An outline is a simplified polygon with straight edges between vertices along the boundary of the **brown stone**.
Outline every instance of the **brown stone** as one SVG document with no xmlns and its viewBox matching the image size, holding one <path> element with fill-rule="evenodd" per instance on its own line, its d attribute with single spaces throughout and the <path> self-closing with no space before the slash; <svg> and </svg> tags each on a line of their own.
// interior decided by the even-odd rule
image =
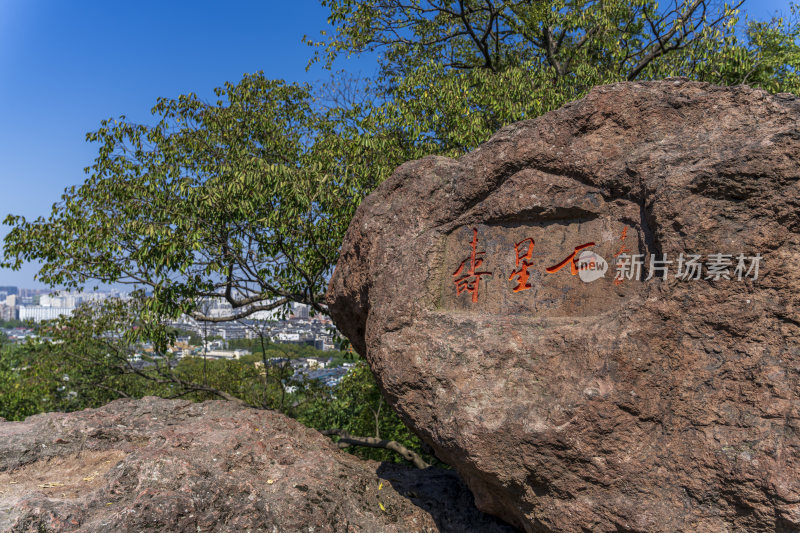
<svg viewBox="0 0 800 533">
<path fill-rule="evenodd" d="M 256 532 L 436 532 L 511 533 L 512 528 L 475 509 L 472 497 L 453 471 L 432 468 L 418 470 L 398 465 L 361 460 L 337 449 L 328 438 L 280 414 L 246 408 L 232 402 L 218 401 L 199 403 L 153 398 L 118 400 L 96 410 L 38 415 L 21 422 L 0 422 L 0 531 L 19 532 Z"/>
<path fill-rule="evenodd" d="M 800 531 L 800 254 L 800 102 L 790 95 L 773 95 L 743 86 L 726 88 L 674 79 L 661 82 L 625 83 L 595 88 L 587 97 L 541 117 L 505 127 L 478 149 L 456 160 L 434 156 L 404 164 L 362 203 L 348 231 L 327 296 L 335 323 L 368 360 L 389 402 L 439 457 L 458 469 L 475 495 L 477 506 L 529 531 Z M 642 253 L 645 264 L 641 280 L 614 281 L 617 258 Z M 679 254 L 699 254 L 706 265 L 699 279 L 676 279 Z M 673 261 L 666 279 L 646 279 L 650 254 Z M 716 253 L 732 255 L 727 279 L 706 279 Z M 591 242 L 591 256 L 553 272 L 577 247 Z M 583 281 L 597 255 L 609 263 L 605 278 Z M 748 269 L 760 253 L 760 274 L 735 273 L 740 253 Z"/>
</svg>

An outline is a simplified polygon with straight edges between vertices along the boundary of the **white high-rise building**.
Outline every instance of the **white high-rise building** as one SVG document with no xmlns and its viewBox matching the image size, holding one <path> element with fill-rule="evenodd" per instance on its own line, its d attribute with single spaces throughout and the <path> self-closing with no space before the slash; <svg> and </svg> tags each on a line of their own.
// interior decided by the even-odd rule
<svg viewBox="0 0 800 533">
<path fill-rule="evenodd" d="M 308 319 L 309 315 L 310 306 L 303 304 L 297 303 L 293 303 L 291 309 L 291 314 L 295 317 L 299 318 Z"/>
<path fill-rule="evenodd" d="M 74 310 L 74 307 L 62 307 L 40 306 L 19 306 L 19 320 L 32 320 L 37 323 L 46 320 L 53 320 L 61 316 L 67 315 L 71 315 Z"/>
</svg>

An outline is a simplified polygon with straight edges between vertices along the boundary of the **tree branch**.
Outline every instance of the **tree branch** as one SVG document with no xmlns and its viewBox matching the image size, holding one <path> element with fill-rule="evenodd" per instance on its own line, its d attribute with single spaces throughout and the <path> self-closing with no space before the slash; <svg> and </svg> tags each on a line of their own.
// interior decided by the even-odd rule
<svg viewBox="0 0 800 533">
<path fill-rule="evenodd" d="M 419 455 L 396 441 L 382 439 L 371 437 L 365 437 L 353 436 L 346 431 L 341 429 L 322 430 L 322 434 L 330 436 L 335 435 L 339 436 L 337 443 L 338 448 L 346 448 L 350 446 L 361 446 L 375 448 L 387 449 L 397 453 L 410 462 L 417 468 L 422 469 L 428 468 L 430 465 L 423 460 Z"/>
</svg>

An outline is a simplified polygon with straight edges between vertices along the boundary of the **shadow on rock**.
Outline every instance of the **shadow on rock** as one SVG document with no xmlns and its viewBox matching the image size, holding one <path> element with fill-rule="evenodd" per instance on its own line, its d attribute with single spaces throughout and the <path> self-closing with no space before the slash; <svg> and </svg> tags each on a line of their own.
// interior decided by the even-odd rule
<svg viewBox="0 0 800 533">
<path fill-rule="evenodd" d="M 431 516 L 442 533 L 514 533 L 520 531 L 497 518 L 482 512 L 475 507 L 473 495 L 455 471 L 432 467 L 422 470 L 409 468 L 405 466 L 392 463 L 381 463 L 376 472 L 377 476 L 386 482 L 398 493 L 408 499 Z"/>
</svg>

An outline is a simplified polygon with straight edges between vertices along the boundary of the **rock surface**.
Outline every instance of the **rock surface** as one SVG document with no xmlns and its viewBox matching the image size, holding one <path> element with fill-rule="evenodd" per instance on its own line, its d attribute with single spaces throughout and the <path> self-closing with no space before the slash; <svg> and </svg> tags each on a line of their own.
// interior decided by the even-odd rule
<svg viewBox="0 0 800 533">
<path fill-rule="evenodd" d="M 0 422 L 0 531 L 161 532 L 398 532 L 510 532 L 512 528 L 475 510 L 471 494 L 452 471 L 438 469 L 414 470 L 398 465 L 361 460 L 338 450 L 328 438 L 282 415 L 241 407 L 231 402 L 211 401 L 200 404 L 184 401 L 147 398 L 139 400 L 119 400 L 95 410 L 38 415 L 21 422 Z"/>
<path fill-rule="evenodd" d="M 800 102 L 790 95 L 772 95 L 743 86 L 730 89 L 673 78 L 662 82 L 626 83 L 595 88 L 587 97 L 539 118 L 505 127 L 484 145 L 456 160 L 434 156 L 404 164 L 362 203 L 348 231 L 327 296 L 335 324 L 367 358 L 385 394 L 402 417 L 440 457 L 461 472 L 481 508 L 529 531 L 800 531 Z M 615 282 L 616 262 L 643 253 L 644 273 Z M 679 255 L 685 253 L 682 274 L 686 274 L 688 254 L 701 254 L 701 279 L 676 279 Z M 674 261 L 663 280 L 663 269 L 646 281 L 650 255 Z M 713 264 L 732 260 L 725 278 L 714 279 Z M 759 275 L 753 270 L 756 253 L 761 255 Z"/>
</svg>

